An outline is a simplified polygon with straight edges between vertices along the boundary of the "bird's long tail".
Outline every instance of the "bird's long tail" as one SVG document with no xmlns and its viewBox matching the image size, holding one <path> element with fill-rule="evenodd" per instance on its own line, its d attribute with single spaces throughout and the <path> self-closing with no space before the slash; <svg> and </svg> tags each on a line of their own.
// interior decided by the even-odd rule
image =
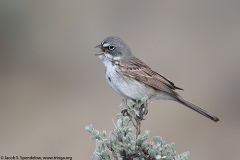
<svg viewBox="0 0 240 160">
<path fill-rule="evenodd" d="M 212 120 L 215 122 L 219 121 L 219 118 L 217 117 L 205 110 L 200 107 L 197 106 L 183 99 L 182 97 L 178 96 L 177 99 L 178 102 L 195 111 Z"/>
</svg>

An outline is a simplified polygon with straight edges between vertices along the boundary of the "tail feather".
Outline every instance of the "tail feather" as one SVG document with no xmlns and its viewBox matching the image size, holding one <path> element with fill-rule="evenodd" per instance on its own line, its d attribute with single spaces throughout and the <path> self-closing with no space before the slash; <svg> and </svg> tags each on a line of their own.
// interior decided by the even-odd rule
<svg viewBox="0 0 240 160">
<path fill-rule="evenodd" d="M 203 109 L 202 108 L 195 105 L 183 99 L 182 97 L 178 96 L 177 98 L 178 102 L 195 111 L 212 120 L 215 122 L 219 121 L 219 118 L 215 116 L 209 112 Z"/>
</svg>

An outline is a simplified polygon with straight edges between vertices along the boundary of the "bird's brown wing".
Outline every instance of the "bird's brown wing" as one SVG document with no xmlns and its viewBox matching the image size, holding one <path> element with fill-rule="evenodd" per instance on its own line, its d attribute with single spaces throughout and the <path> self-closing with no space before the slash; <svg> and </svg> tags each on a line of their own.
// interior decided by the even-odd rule
<svg viewBox="0 0 240 160">
<path fill-rule="evenodd" d="M 121 62 L 119 65 L 119 71 L 117 72 L 121 72 L 126 76 L 128 76 L 133 78 L 137 80 L 154 88 L 167 93 L 171 95 L 177 95 L 175 94 L 177 93 L 172 90 L 177 89 L 183 90 L 180 88 L 175 86 L 174 83 L 169 80 L 160 74 L 154 71 L 144 63 L 138 59 L 137 58 L 129 61 L 127 62 L 129 63 Z"/>
</svg>

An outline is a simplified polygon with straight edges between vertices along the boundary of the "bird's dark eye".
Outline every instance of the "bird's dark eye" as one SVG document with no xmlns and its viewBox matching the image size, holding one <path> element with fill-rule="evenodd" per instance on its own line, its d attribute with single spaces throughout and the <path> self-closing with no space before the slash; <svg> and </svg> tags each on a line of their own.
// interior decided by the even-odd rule
<svg viewBox="0 0 240 160">
<path fill-rule="evenodd" d="M 111 50 L 112 50 L 116 47 L 113 45 L 111 45 L 108 47 L 110 51 Z"/>
</svg>

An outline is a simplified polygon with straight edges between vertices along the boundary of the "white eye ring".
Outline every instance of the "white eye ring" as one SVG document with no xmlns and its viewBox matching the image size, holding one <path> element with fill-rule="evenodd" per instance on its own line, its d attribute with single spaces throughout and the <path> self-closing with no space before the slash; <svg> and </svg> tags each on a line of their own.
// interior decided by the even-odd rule
<svg viewBox="0 0 240 160">
<path fill-rule="evenodd" d="M 108 46 L 109 50 L 114 50 L 115 46 L 114 45 L 110 45 Z"/>
</svg>

